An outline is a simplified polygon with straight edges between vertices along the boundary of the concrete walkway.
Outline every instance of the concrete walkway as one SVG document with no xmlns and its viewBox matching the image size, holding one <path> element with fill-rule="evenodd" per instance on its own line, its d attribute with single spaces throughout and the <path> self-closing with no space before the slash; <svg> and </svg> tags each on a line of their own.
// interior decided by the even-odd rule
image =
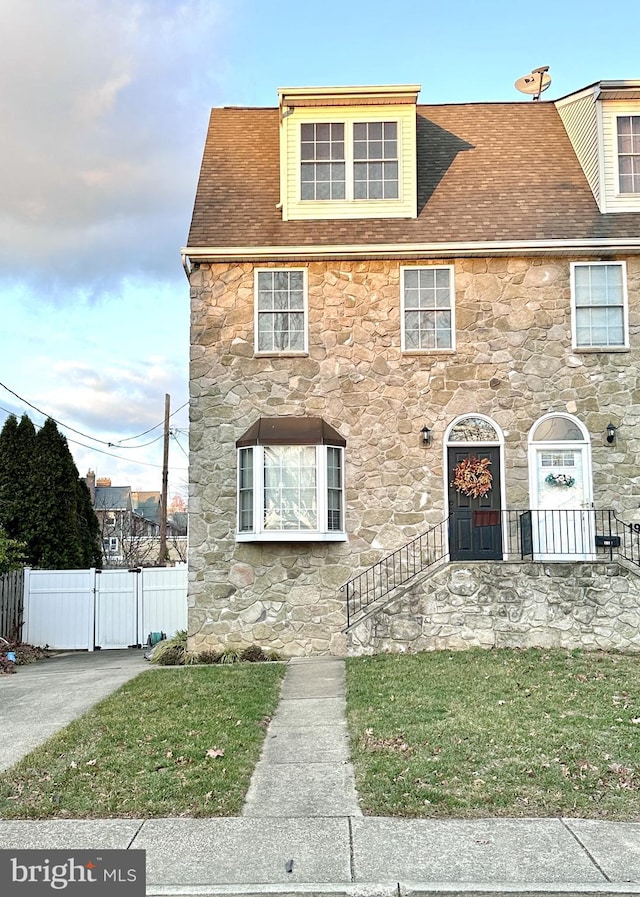
<svg viewBox="0 0 640 897">
<path fill-rule="evenodd" d="M 254 772 L 243 812 L 244 817 L 316 818 L 360 816 L 352 767 L 350 762 L 346 714 L 344 661 L 337 659 L 311 658 L 292 660 L 287 667 L 279 705 L 268 730 L 261 758 Z"/>
<path fill-rule="evenodd" d="M 286 895 L 348 895 L 352 897 L 399 897 L 425 894 L 451 897 L 472 894 L 524 895 L 640 895 L 640 822 L 621 823 L 574 819 L 534 819 L 423 820 L 362 817 L 358 808 L 348 750 L 344 706 L 344 662 L 330 658 L 290 662 L 283 685 L 282 700 L 267 733 L 261 760 L 255 771 L 242 817 L 202 819 L 187 818 L 24 821 L 0 820 L 0 848 L 86 849 L 98 851 L 113 848 L 138 849 L 146 851 L 148 897 Z"/>
</svg>

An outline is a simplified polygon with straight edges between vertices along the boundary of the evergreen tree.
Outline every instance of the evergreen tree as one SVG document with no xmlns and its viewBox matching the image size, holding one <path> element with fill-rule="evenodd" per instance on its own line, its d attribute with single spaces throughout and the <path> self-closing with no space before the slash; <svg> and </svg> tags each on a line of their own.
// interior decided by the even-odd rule
<svg viewBox="0 0 640 897">
<path fill-rule="evenodd" d="M 94 567 L 101 568 L 102 564 L 101 538 L 99 522 L 91 501 L 90 491 L 84 479 L 78 477 L 77 484 L 77 510 L 83 562 L 82 567 Z"/>
<path fill-rule="evenodd" d="M 33 533 L 32 520 L 33 494 L 33 472 L 36 431 L 31 419 L 25 413 L 19 423 L 14 415 L 10 415 L 0 433 L 0 524 L 9 538 L 19 540 L 28 544 Z"/>
<path fill-rule="evenodd" d="M 0 434 L 0 524 L 8 537 L 24 544 L 25 563 L 44 569 L 80 569 L 101 564 L 101 557 L 98 522 L 92 507 L 88 488 L 79 476 L 65 437 L 59 432 L 54 421 L 49 418 L 37 433 L 30 419 L 25 414 L 19 424 L 14 416 L 8 418 Z"/>
<path fill-rule="evenodd" d="M 65 438 L 58 430 L 54 420 L 48 419 L 36 435 L 35 446 L 36 461 L 33 477 L 35 498 L 34 509 L 35 530 L 33 547 L 40 567 L 47 569 L 70 569 L 83 567 L 78 522 L 77 482 L 78 475 Z"/>
<path fill-rule="evenodd" d="M 0 527 L 0 575 L 21 568 L 24 564 L 25 557 L 24 553 L 25 545 L 8 537 L 2 527 Z"/>
</svg>

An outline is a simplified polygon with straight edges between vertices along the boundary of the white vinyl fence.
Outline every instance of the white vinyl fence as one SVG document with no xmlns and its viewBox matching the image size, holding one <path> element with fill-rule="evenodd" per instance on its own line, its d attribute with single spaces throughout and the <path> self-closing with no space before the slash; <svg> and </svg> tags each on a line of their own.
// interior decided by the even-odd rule
<svg viewBox="0 0 640 897">
<path fill-rule="evenodd" d="M 25 569 L 24 586 L 24 625 L 22 638 L 25 643 L 59 649 L 82 649 L 92 651 L 96 648 L 111 649 L 143 645 L 151 632 L 164 632 L 170 637 L 180 630 L 187 628 L 187 566 L 180 565 L 175 567 L 142 568 L 138 570 L 112 569 L 103 570 L 47 571 Z"/>
</svg>

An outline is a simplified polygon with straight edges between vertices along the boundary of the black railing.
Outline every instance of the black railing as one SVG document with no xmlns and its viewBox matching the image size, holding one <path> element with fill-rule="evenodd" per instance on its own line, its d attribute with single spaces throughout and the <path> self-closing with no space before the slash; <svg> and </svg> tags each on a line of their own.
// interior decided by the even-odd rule
<svg viewBox="0 0 640 897">
<path fill-rule="evenodd" d="M 579 509 L 575 510 L 507 510 L 496 513 L 496 529 L 504 560 L 529 559 L 535 561 L 610 560 L 622 558 L 640 569 L 640 523 L 626 523 L 611 510 Z M 455 511 L 450 516 L 401 548 L 394 551 L 340 587 L 346 599 L 347 629 L 364 619 L 378 601 L 423 572 L 449 559 L 449 523 L 455 521 Z M 452 546 L 452 559 L 456 559 L 455 547 Z M 483 529 L 488 524 L 483 520 Z"/>
<path fill-rule="evenodd" d="M 363 618 L 374 603 L 420 573 L 436 565 L 447 557 L 447 518 L 429 530 L 393 552 L 340 587 L 340 591 L 346 596 L 347 628 Z"/>
<path fill-rule="evenodd" d="M 521 557 L 535 560 L 592 559 L 617 556 L 623 541 L 623 524 L 611 510 L 584 509 L 550 510 L 504 510 L 501 515 L 503 552 L 508 558 Z"/>
</svg>

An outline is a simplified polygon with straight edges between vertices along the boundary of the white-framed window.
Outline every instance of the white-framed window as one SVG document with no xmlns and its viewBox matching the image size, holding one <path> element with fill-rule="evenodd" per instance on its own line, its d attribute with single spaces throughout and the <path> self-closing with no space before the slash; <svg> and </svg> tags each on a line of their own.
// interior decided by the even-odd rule
<svg viewBox="0 0 640 897">
<path fill-rule="evenodd" d="M 300 123 L 300 200 L 396 200 L 400 198 L 399 121 L 365 121 L 361 122 L 332 122 Z"/>
<path fill-rule="evenodd" d="M 259 353 L 279 354 L 284 353 L 307 353 L 307 269 L 285 269 L 257 269 L 255 273 L 255 351 Z"/>
<path fill-rule="evenodd" d="M 401 267 L 401 334 L 403 351 L 420 351 L 451 350 L 455 348 L 455 295 L 453 266 L 430 266 L 426 267 Z"/>
<path fill-rule="evenodd" d="M 238 459 L 237 502 L 237 541 L 342 541 L 346 540 L 345 521 L 344 440 L 320 419 L 293 419 L 295 427 L 291 429 L 291 419 L 262 419 L 237 442 Z M 280 441 L 286 432 L 291 441 L 286 444 Z M 295 442 L 297 432 L 301 441 Z M 341 443 L 332 446 L 331 441 Z"/>
<path fill-rule="evenodd" d="M 397 121 L 384 122 L 377 121 L 373 122 L 353 123 L 353 146 L 354 162 L 353 166 L 354 186 L 354 199 L 397 199 L 399 194 Z"/>
<path fill-rule="evenodd" d="M 344 122 L 334 123 L 301 123 L 301 199 L 306 200 L 345 199 L 345 159 Z"/>
<path fill-rule="evenodd" d="M 618 115 L 616 119 L 617 125 L 617 146 L 619 189 L 620 194 L 640 194 L 640 115 Z"/>
<path fill-rule="evenodd" d="M 114 536 L 110 536 L 105 540 L 107 551 L 112 554 L 118 552 L 118 538 Z"/>
<path fill-rule="evenodd" d="M 571 282 L 573 347 L 580 349 L 612 349 L 628 347 L 628 315 L 626 277 L 626 266 L 624 262 L 572 262 L 571 267 Z"/>
</svg>

